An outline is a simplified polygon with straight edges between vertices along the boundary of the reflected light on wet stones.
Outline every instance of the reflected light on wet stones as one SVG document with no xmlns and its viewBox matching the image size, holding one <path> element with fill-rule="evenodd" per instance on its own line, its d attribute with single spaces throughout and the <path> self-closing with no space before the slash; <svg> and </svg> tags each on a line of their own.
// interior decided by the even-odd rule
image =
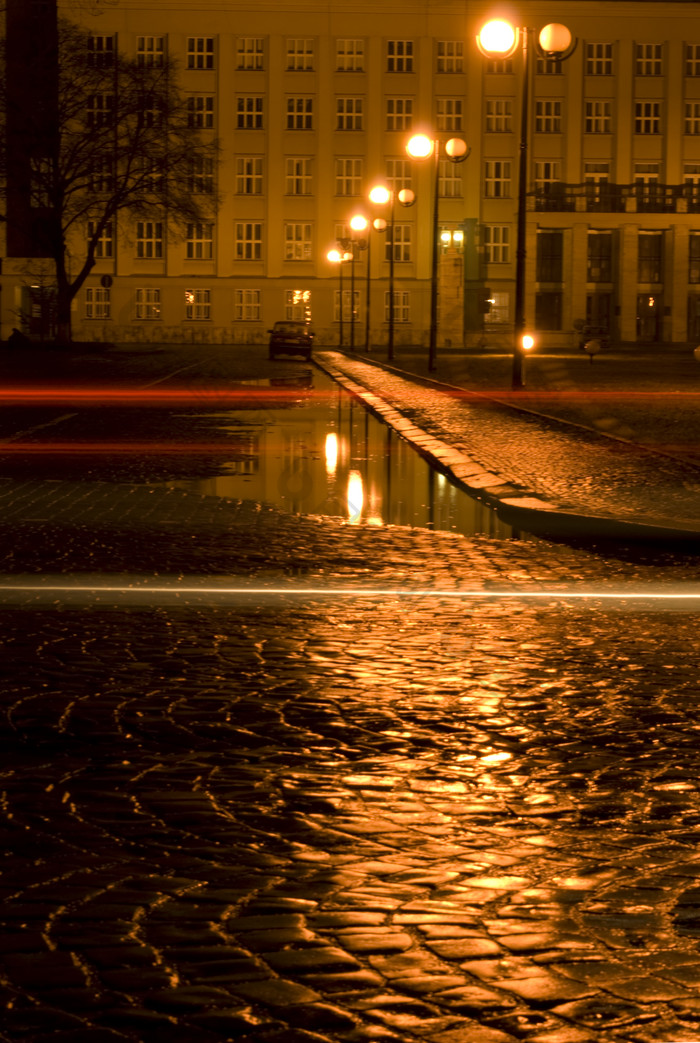
<svg viewBox="0 0 700 1043">
<path fill-rule="evenodd" d="M 364 501 L 363 479 L 361 473 L 356 470 L 351 470 L 348 475 L 347 492 L 347 498 L 348 520 L 350 524 L 359 524 L 361 517 Z"/>
<path fill-rule="evenodd" d="M 332 432 L 326 435 L 325 446 L 325 450 L 326 472 L 329 477 L 335 476 L 337 468 L 338 454 L 338 438 L 336 434 Z"/>
</svg>

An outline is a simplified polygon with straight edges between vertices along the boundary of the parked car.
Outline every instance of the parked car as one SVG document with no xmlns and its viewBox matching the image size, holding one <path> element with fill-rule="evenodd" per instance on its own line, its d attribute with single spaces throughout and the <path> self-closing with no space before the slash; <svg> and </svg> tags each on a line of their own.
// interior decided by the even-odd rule
<svg viewBox="0 0 700 1043">
<path fill-rule="evenodd" d="M 273 329 L 268 331 L 270 335 L 269 346 L 269 358 L 273 359 L 280 355 L 300 355 L 309 360 L 313 346 L 314 334 L 310 324 L 300 321 L 291 321 L 287 320 L 275 322 Z"/>
</svg>

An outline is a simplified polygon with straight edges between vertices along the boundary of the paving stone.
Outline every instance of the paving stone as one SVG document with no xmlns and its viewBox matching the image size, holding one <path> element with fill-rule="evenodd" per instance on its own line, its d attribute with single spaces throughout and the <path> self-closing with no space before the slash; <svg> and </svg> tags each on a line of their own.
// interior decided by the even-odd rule
<svg viewBox="0 0 700 1043">
<path fill-rule="evenodd" d="M 229 990 L 254 1002 L 262 1002 L 275 1008 L 279 1007 L 283 1008 L 294 1004 L 313 1003 L 321 999 L 320 995 L 306 986 L 278 978 L 258 982 L 232 983 Z"/>
<path fill-rule="evenodd" d="M 590 987 L 580 985 L 565 979 L 559 979 L 552 976 L 539 975 L 520 979 L 501 979 L 491 983 L 512 992 L 536 1006 L 555 1006 L 564 1002 L 583 998 L 591 995 L 593 991 Z"/>
<path fill-rule="evenodd" d="M 365 933 L 362 927 L 357 929 L 364 933 L 354 933 L 354 929 L 345 929 L 336 933 L 337 940 L 350 952 L 363 953 L 375 953 L 398 952 L 408 949 L 413 945 L 413 939 L 407 934 L 401 932 L 379 931 L 373 934 Z"/>
</svg>

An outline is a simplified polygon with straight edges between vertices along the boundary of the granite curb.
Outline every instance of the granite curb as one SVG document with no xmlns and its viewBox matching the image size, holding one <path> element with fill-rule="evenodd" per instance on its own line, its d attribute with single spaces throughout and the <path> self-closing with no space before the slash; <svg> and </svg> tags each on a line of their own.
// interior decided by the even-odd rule
<svg viewBox="0 0 700 1043">
<path fill-rule="evenodd" d="M 700 542 L 700 521 L 696 527 L 672 519 L 641 517 L 634 521 L 597 512 L 584 513 L 567 509 L 530 492 L 515 477 L 498 474 L 484 468 L 464 451 L 431 434 L 404 415 L 400 407 L 389 402 L 373 389 L 372 382 L 362 383 L 342 366 L 346 358 L 335 351 L 314 353 L 314 362 L 366 406 L 372 414 L 392 428 L 434 466 L 458 485 L 493 508 L 501 519 L 510 525 L 541 536 L 591 538 L 611 540 Z M 420 377 L 394 367 L 387 367 L 393 374 L 436 390 L 455 391 L 454 387 Z M 517 413 L 517 407 L 489 398 L 493 407 Z M 576 425 L 546 417 L 561 428 L 576 429 Z M 384 370 L 383 363 L 363 358 L 360 362 Z M 473 392 L 479 398 L 490 397 L 478 392 Z"/>
</svg>

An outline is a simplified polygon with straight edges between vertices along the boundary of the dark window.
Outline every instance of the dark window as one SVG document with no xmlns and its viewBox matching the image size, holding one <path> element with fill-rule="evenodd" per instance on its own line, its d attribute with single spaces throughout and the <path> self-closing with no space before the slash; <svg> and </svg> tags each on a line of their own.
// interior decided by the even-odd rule
<svg viewBox="0 0 700 1043">
<path fill-rule="evenodd" d="M 537 251 L 536 278 L 537 282 L 554 283 L 562 283 L 563 235 L 561 231 L 547 231 L 537 233 Z"/>
<path fill-rule="evenodd" d="M 612 232 L 588 232 L 587 279 L 590 282 L 612 282 Z"/>
<path fill-rule="evenodd" d="M 562 294 L 558 292 L 541 292 L 536 294 L 535 303 L 535 326 L 537 330 L 560 330 L 562 325 L 561 317 L 562 311 Z"/>
<path fill-rule="evenodd" d="M 638 281 L 646 283 L 657 283 L 662 281 L 663 255 L 663 234 L 654 232 L 648 233 L 641 232 L 638 238 Z"/>
</svg>

